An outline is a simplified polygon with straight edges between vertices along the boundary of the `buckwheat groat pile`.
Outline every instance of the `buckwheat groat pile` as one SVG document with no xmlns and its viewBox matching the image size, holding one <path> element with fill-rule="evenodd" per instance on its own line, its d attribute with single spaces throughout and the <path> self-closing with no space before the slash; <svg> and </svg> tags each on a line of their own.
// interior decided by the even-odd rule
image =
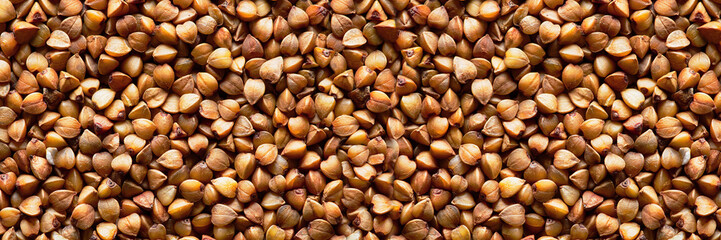
<svg viewBox="0 0 721 240">
<path fill-rule="evenodd" d="M 719 178 L 721 138 L 721 63 L 721 0 L 298 0 L 0 0 L 0 176 L 0 240 L 52 239 L 251 240 L 339 240 L 343 239 L 442 240 L 548 240 L 603 239 L 680 240 L 721 239 L 721 182 Z"/>
</svg>

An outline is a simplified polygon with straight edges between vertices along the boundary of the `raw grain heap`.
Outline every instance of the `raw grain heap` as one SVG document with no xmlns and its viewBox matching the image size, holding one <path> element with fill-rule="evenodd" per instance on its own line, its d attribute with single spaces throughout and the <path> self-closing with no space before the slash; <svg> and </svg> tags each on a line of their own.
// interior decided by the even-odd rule
<svg viewBox="0 0 721 240">
<path fill-rule="evenodd" d="M 330 0 L 0 0 L 0 201 L 0 240 L 52 239 L 251 240 L 405 239 L 410 240 L 593 239 L 720 240 L 721 134 L 721 50 L 721 0 Z"/>
</svg>

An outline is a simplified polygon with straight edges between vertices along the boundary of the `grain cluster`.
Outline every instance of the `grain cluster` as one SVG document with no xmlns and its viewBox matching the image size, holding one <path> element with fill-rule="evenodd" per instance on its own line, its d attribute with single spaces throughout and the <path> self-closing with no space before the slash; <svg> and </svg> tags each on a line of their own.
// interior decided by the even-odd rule
<svg viewBox="0 0 721 240">
<path fill-rule="evenodd" d="M 568 240 L 601 239 L 647 240 L 721 240 L 721 81 L 721 0 L 83 0 L 0 0 L 0 240 L 78 240 L 82 239 L 219 240 Z"/>
</svg>

